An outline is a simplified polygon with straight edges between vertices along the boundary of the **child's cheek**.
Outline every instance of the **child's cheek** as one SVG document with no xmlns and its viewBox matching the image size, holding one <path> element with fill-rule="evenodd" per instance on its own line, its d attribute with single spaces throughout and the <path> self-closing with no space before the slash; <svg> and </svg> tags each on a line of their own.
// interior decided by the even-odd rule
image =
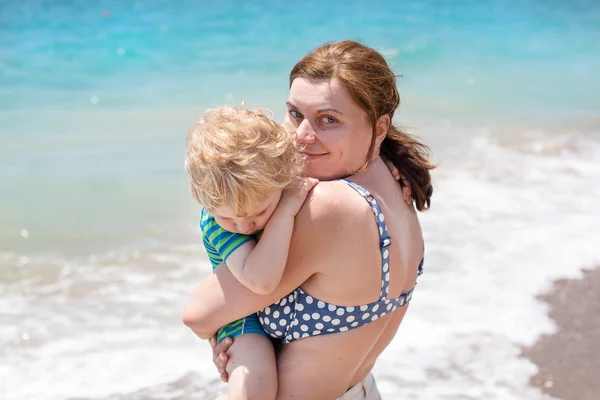
<svg viewBox="0 0 600 400">
<path fill-rule="evenodd" d="M 235 223 L 231 222 L 227 222 L 226 226 L 222 227 L 226 230 L 230 232 L 237 232 L 237 229 Z"/>
</svg>

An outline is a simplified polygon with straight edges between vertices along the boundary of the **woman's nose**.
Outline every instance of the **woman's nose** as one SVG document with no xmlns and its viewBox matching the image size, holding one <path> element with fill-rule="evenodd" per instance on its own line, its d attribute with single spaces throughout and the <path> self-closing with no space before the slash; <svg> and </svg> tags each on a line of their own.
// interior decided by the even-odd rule
<svg viewBox="0 0 600 400">
<path fill-rule="evenodd" d="M 296 130 L 297 138 L 297 143 L 301 145 L 306 145 L 313 144 L 315 141 L 316 135 L 314 130 L 312 126 L 307 119 L 304 119 L 299 125 Z"/>
</svg>

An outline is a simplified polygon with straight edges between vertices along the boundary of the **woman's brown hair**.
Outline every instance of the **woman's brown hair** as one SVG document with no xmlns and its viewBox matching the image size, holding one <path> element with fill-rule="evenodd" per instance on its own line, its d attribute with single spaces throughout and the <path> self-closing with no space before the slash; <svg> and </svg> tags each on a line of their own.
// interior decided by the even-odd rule
<svg viewBox="0 0 600 400">
<path fill-rule="evenodd" d="M 324 44 L 306 55 L 295 65 L 290 74 L 290 87 L 295 78 L 302 77 L 317 79 L 337 79 L 347 88 L 353 99 L 367 114 L 372 126 L 373 134 L 363 169 L 372 158 L 376 142 L 376 125 L 379 118 L 384 115 L 389 115 L 391 121 L 400 102 L 400 98 L 396 83 L 396 77 L 381 54 L 373 49 L 353 41 L 344 41 Z M 390 127 L 381 145 L 380 151 L 384 158 L 392 162 L 410 185 L 413 199 L 418 210 L 423 211 L 430 207 L 433 190 L 429 171 L 436 166 L 428 160 L 430 151 L 428 147 L 390 122 Z M 400 180 L 401 186 L 405 184 Z"/>
</svg>

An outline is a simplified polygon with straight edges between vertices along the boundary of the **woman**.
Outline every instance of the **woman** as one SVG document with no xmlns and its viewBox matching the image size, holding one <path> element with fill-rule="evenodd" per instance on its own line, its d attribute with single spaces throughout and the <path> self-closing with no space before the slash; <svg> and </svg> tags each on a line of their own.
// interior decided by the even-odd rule
<svg viewBox="0 0 600 400">
<path fill-rule="evenodd" d="M 258 310 L 261 323 L 266 332 L 282 340 L 283 344 L 277 356 L 279 386 L 277 399 L 380 399 L 370 372 L 376 360 L 393 338 L 406 312 L 423 261 L 423 239 L 415 208 L 403 202 L 402 189 L 382 160 L 381 156 L 392 162 L 409 184 L 416 209 L 421 211 L 429 207 L 432 190 L 429 171 L 434 167 L 428 160 L 426 147 L 392 125 L 392 118 L 400 102 L 394 75 L 381 54 L 357 42 L 345 41 L 321 46 L 307 55 L 292 69 L 285 125 L 297 134 L 297 139 L 309 161 L 304 174 L 321 180 L 298 213 L 285 273 L 280 285 L 272 294 L 263 296 L 252 293 L 238 283 L 226 267 L 221 266 L 196 289 L 184 313 L 184 322 L 201 337 L 208 338 L 221 326 Z M 224 347 L 215 348 L 217 355 Z"/>
</svg>

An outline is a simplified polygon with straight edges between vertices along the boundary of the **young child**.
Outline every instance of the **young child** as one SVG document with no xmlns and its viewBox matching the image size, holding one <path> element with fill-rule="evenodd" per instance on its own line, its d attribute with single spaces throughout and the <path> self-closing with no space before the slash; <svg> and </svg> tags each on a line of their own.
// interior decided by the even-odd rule
<svg viewBox="0 0 600 400">
<path fill-rule="evenodd" d="M 239 282 L 254 292 L 267 295 L 278 286 L 286 264 L 295 217 L 317 180 L 299 178 L 305 161 L 295 145 L 293 136 L 263 112 L 227 107 L 221 107 L 210 111 L 192 125 L 188 135 L 185 167 L 188 174 L 192 195 L 202 206 L 200 225 L 206 250 L 213 268 L 224 262 Z M 236 338 L 230 350 L 228 400 L 275 399 L 277 391 L 276 361 L 272 344 L 254 314 L 222 327 L 217 334 L 218 343 L 227 337 Z M 260 231 L 262 235 L 258 243 L 253 235 Z"/>
</svg>

